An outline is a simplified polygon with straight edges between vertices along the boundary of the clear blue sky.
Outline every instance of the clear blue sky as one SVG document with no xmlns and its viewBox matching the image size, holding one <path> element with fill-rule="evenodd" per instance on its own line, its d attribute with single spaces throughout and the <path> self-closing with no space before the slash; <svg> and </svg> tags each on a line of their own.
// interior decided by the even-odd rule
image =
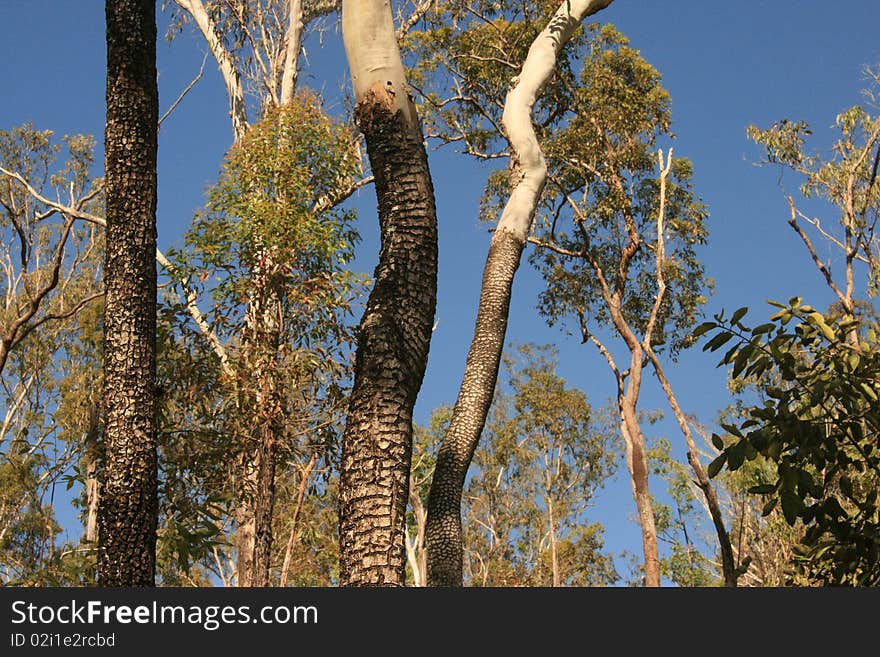
<svg viewBox="0 0 880 657">
<path fill-rule="evenodd" d="M 596 18 L 614 23 L 661 73 L 672 96 L 676 154 L 694 160 L 696 190 L 709 207 L 709 244 L 701 250 L 708 274 L 716 281 L 715 293 L 706 306 L 707 314 L 748 304 L 756 317 L 766 316 L 763 299 L 786 299 L 796 294 L 821 307 L 831 301 L 818 275 L 786 221 L 787 211 L 777 171 L 753 166 L 761 152 L 744 137 L 749 122 L 764 126 L 780 118 L 805 119 L 813 125 L 815 147 L 826 148 L 834 135 L 830 129 L 836 114 L 861 100 L 864 65 L 880 65 L 880 7 L 876 0 L 749 0 L 737 3 L 708 0 L 617 0 Z M 105 54 L 103 4 L 102 0 L 0 0 L 0 78 L 3 92 L 0 107 L 0 128 L 7 129 L 27 121 L 60 134 L 90 133 L 103 138 Z M 478 202 L 487 171 L 450 150 L 430 152 L 440 223 L 439 325 L 433 339 L 428 369 L 416 409 L 417 421 L 424 421 L 432 408 L 455 399 L 471 335 L 489 234 L 477 221 Z M 159 154 L 159 244 L 162 249 L 178 243 L 232 139 L 223 84 L 209 58 L 203 80 L 161 128 Z M 508 339 L 556 344 L 561 351 L 561 373 L 571 385 L 584 389 L 597 407 L 613 395 L 613 381 L 604 361 L 591 348 L 544 325 L 534 309 L 541 282 L 524 262 L 515 285 Z M 715 368 L 717 357 L 696 349 L 667 371 L 685 409 L 709 424 L 729 401 L 724 372 Z M 622 474 L 602 493 L 592 517 L 604 523 L 608 549 L 641 552 L 629 485 Z M 205 49 L 199 37 L 187 31 L 173 43 L 159 42 L 160 105 L 163 112 L 199 69 Z M 348 91 L 340 34 L 327 32 L 325 50 L 310 49 L 304 82 L 324 92 L 332 104 Z M 366 188 L 352 201 L 360 210 L 360 229 L 365 239 L 357 263 L 370 273 L 375 263 L 377 234 L 374 190 Z M 641 400 L 644 409 L 665 408 L 659 389 L 648 376 Z M 683 459 L 684 445 L 673 423 L 661 422 L 655 432 L 667 435 Z M 168 20 L 160 13 L 160 35 Z M 789 177 L 787 191 L 797 191 Z"/>
</svg>

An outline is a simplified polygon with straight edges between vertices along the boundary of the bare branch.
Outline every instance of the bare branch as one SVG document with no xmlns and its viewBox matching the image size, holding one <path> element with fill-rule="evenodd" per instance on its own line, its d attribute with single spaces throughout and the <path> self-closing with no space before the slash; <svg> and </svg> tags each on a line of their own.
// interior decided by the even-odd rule
<svg viewBox="0 0 880 657">
<path fill-rule="evenodd" d="M 202 77 L 204 71 L 204 67 L 208 56 L 206 52 L 204 56 L 198 73 L 191 82 L 187 85 L 168 109 L 158 120 L 158 126 L 160 127 L 165 119 L 169 116 L 185 97 L 194 87 Z"/>
<path fill-rule="evenodd" d="M 813 245 L 809 238 L 797 222 L 797 212 L 794 203 L 793 198 L 789 195 L 788 200 L 791 212 L 791 216 L 788 223 L 796 233 L 800 236 L 816 266 L 822 274 L 825 279 L 827 284 L 841 302 L 848 312 L 853 312 L 852 301 L 846 297 L 836 284 L 829 270 L 819 258 Z"/>
</svg>

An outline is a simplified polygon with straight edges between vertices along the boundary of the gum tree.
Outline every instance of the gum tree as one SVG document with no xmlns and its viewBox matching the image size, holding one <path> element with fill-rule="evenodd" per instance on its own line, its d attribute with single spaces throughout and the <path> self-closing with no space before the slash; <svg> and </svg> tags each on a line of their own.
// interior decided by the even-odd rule
<svg viewBox="0 0 880 657">
<path fill-rule="evenodd" d="M 354 89 L 356 121 L 365 139 L 376 190 L 382 243 L 373 286 L 358 331 L 354 378 L 343 441 L 340 486 L 340 582 L 344 585 L 403 585 L 405 581 L 405 532 L 412 440 L 412 412 L 425 372 L 436 304 L 437 266 L 437 223 L 433 188 L 419 118 L 410 94 L 398 48 L 390 4 L 379 0 L 344 0 L 343 5 L 343 37 Z"/>
<path fill-rule="evenodd" d="M 105 586 L 150 586 L 154 584 L 157 511 L 156 379 L 156 215 L 158 103 L 155 2 L 151 0 L 107 0 L 106 7 L 107 63 L 107 114 L 105 140 L 106 254 L 105 258 L 104 355 L 103 408 L 106 417 L 104 433 L 105 462 L 98 516 L 99 532 L 98 582 Z"/>
</svg>

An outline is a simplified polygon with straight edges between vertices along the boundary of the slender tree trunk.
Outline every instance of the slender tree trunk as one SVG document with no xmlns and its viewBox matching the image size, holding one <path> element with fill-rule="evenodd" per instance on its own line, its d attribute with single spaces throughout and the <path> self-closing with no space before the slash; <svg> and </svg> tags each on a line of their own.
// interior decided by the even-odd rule
<svg viewBox="0 0 880 657">
<path fill-rule="evenodd" d="M 627 464 L 642 536 L 645 572 L 645 584 L 649 587 L 660 587 L 659 554 L 656 527 L 653 512 L 653 505 L 648 484 L 648 467 L 645 440 L 637 416 L 636 403 L 631 394 L 634 382 L 630 381 L 626 395 L 618 400 L 619 410 L 621 418 L 621 429 L 626 445 Z"/>
<path fill-rule="evenodd" d="M 667 180 L 673 163 L 673 153 L 670 147 L 665 162 L 662 150 L 658 151 L 658 158 L 660 177 L 659 207 L 657 225 L 657 240 L 655 252 L 655 270 L 657 285 L 657 291 L 642 342 L 642 347 L 652 365 L 687 443 L 688 449 L 688 461 L 697 478 L 698 485 L 702 491 L 718 537 L 722 561 L 722 570 L 726 586 L 733 587 L 737 586 L 737 575 L 732 547 L 715 491 L 703 467 L 685 415 L 679 405 L 670 383 L 652 346 L 653 332 L 667 289 L 663 272 L 665 261 L 665 225 Z"/>
<path fill-rule="evenodd" d="M 267 418 L 259 433 L 256 458 L 257 486 L 253 507 L 254 515 L 254 536 L 253 559 L 250 586 L 268 587 L 271 583 L 270 575 L 273 541 L 272 522 L 275 498 L 275 474 L 277 454 L 277 427 L 273 425 L 272 418 Z"/>
<path fill-rule="evenodd" d="M 98 581 L 103 586 L 154 586 L 157 510 L 156 389 L 156 176 L 158 97 L 156 70 L 156 25 L 154 0 L 106 0 L 107 63 L 107 111 L 105 140 L 106 216 L 104 408 L 106 412 L 105 441 L 105 463 L 99 508 L 99 540 Z"/>
<path fill-rule="evenodd" d="M 305 493 L 311 478 L 311 474 L 317 462 L 317 454 L 313 453 L 308 463 L 301 471 L 301 479 L 297 491 L 297 495 L 288 539 L 285 550 L 280 576 L 279 586 L 283 587 L 287 585 L 292 558 L 293 551 L 299 530 L 299 518 L 303 505 Z"/>
<path fill-rule="evenodd" d="M 549 535 L 551 555 L 552 579 L 552 587 L 561 587 L 561 578 L 558 561 L 558 551 L 553 503 L 552 497 L 548 489 L 545 493 L 546 504 L 548 511 Z"/>
<path fill-rule="evenodd" d="M 201 0 L 175 0 L 176 4 L 189 13 L 205 39 L 217 63 L 225 83 L 230 107 L 229 112 L 233 130 L 234 141 L 238 142 L 247 130 L 248 126 L 244 89 L 239 71 L 236 69 L 234 60 L 223 44 L 215 25 Z"/>
<path fill-rule="evenodd" d="M 405 523 L 412 445 L 412 412 L 425 372 L 436 304 L 437 262 L 437 227 L 433 188 L 419 120 L 408 92 L 394 31 L 390 4 L 381 0 L 344 0 L 343 5 L 343 35 L 355 91 L 356 119 L 365 138 L 376 187 L 381 235 L 381 246 L 372 289 L 359 329 L 354 381 L 343 439 L 340 486 L 340 583 L 344 586 L 405 585 Z"/>
<path fill-rule="evenodd" d="M 416 533 L 411 540 L 408 531 L 405 537 L 407 559 L 413 574 L 413 583 L 415 587 L 427 587 L 427 554 L 425 542 L 425 536 L 427 512 L 411 477 L 409 496 L 410 504 L 415 521 Z"/>
<path fill-rule="evenodd" d="M 649 348 L 646 352 L 685 438 L 688 448 L 688 461 L 697 479 L 697 484 L 703 493 L 719 542 L 719 548 L 722 560 L 722 571 L 726 587 L 737 587 L 737 577 L 734 556 L 729 536 L 715 490 L 702 465 L 697 448 L 689 427 L 687 419 L 679 405 L 676 397 L 656 354 Z"/>
<path fill-rule="evenodd" d="M 428 581 L 431 586 L 462 586 L 463 556 L 461 517 L 461 497 L 466 475 L 483 430 L 494 392 L 507 327 L 513 282 L 546 179 L 546 163 L 531 120 L 532 109 L 544 86 L 554 73 L 557 55 L 584 18 L 610 5 L 612 0 L 566 0 L 531 46 L 516 83 L 508 95 L 502 119 L 513 154 L 511 160 L 511 179 L 516 181 L 492 239 L 484 270 L 478 312 L 473 337 L 452 419 L 440 449 L 428 500 L 427 546 L 428 550 Z"/>
</svg>

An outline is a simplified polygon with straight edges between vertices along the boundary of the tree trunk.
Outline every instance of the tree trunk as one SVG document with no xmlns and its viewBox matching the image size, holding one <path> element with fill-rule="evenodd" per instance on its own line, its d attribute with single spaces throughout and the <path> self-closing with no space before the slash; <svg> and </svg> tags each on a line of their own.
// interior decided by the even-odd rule
<svg viewBox="0 0 880 657">
<path fill-rule="evenodd" d="M 462 586 L 463 553 L 461 519 L 461 497 L 467 471 L 480 438 L 493 397 L 506 333 L 513 280 L 521 258 L 538 202 L 546 181 L 546 163 L 531 120 L 532 109 L 544 86 L 554 73 L 557 55 L 584 18 L 608 6 L 612 0 L 566 0 L 531 46 L 517 82 L 508 95 L 502 119 L 513 154 L 511 160 L 511 178 L 516 181 L 492 239 L 484 270 L 476 325 L 451 423 L 441 446 L 428 500 L 427 546 L 428 550 L 428 580 L 430 586 Z"/>
<path fill-rule="evenodd" d="M 703 493 L 718 539 L 722 562 L 722 571 L 726 587 L 736 587 L 738 578 L 732 546 L 715 490 L 700 460 L 699 454 L 688 424 L 687 419 L 679 405 L 677 399 L 661 365 L 653 349 L 649 348 L 646 351 L 684 436 L 688 447 L 688 461 L 697 479 L 697 484 Z"/>
<path fill-rule="evenodd" d="M 158 97 L 156 66 L 156 25 L 154 0 L 106 0 L 107 63 L 107 108 L 105 141 L 106 217 L 104 407 L 106 411 L 105 441 L 106 457 L 99 507 L 99 542 L 98 581 L 103 586 L 154 586 L 157 515 L 156 388 L 156 176 Z"/>
<path fill-rule="evenodd" d="M 270 585 L 270 572 L 273 541 L 272 522 L 275 498 L 275 475 L 277 451 L 276 435 L 278 431 L 269 418 L 260 428 L 256 458 L 257 489 L 253 505 L 254 521 L 253 561 L 250 582 L 244 585 L 266 587 Z"/>
<path fill-rule="evenodd" d="M 412 412 L 425 372 L 436 303 L 437 263 L 437 230 L 433 188 L 419 121 L 407 88 L 395 37 L 390 4 L 381 0 L 346 0 L 343 4 L 343 34 L 355 92 L 355 117 L 365 138 L 376 187 L 382 244 L 374 277 L 375 282 L 359 327 L 354 380 L 343 441 L 340 486 L 340 582 L 342 586 L 386 585 L 402 586 L 405 582 L 405 522 L 412 443 Z"/>
<path fill-rule="evenodd" d="M 650 587 L 660 587 L 659 551 L 652 501 L 648 485 L 648 468 L 645 439 L 638 422 L 635 402 L 631 399 L 630 394 L 633 384 L 631 380 L 626 396 L 618 399 L 621 422 L 621 429 L 626 445 L 627 464 L 642 536 L 645 572 L 645 586 Z"/>
</svg>

